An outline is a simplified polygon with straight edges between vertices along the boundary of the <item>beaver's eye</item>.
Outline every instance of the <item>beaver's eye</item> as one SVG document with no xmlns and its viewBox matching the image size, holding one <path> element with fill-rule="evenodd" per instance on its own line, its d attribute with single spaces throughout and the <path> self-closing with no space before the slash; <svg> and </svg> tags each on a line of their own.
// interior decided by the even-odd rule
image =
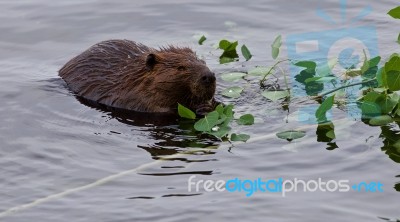
<svg viewBox="0 0 400 222">
<path fill-rule="evenodd" d="M 183 66 L 179 66 L 178 69 L 180 71 L 185 71 L 186 69 L 187 68 Z"/>
</svg>

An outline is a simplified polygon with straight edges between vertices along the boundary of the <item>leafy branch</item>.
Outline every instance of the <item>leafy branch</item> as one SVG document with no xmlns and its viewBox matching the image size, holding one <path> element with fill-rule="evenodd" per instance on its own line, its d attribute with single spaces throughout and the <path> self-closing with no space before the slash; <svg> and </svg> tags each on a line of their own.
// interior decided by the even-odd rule
<svg viewBox="0 0 400 222">
<path fill-rule="evenodd" d="M 226 139 L 230 142 L 233 141 L 241 141 L 245 142 L 251 137 L 246 134 L 232 133 L 229 132 L 233 129 L 230 126 L 234 120 L 236 120 L 236 123 L 240 125 L 250 125 L 254 124 L 254 119 L 253 115 L 249 114 L 242 115 L 237 119 L 234 119 L 233 105 L 225 105 L 219 104 L 215 109 L 215 110 L 209 113 L 202 118 L 198 119 L 194 124 L 194 128 L 196 131 L 210 135 L 221 140 Z M 196 120 L 196 115 L 194 112 L 180 104 L 178 104 L 178 114 L 182 117 L 187 119 Z"/>
</svg>

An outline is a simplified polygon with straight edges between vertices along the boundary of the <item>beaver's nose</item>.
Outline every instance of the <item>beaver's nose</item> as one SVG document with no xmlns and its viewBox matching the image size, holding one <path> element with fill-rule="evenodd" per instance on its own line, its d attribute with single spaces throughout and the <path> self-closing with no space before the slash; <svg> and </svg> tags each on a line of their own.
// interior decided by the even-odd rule
<svg viewBox="0 0 400 222">
<path fill-rule="evenodd" d="M 215 74 L 211 72 L 208 73 L 201 77 L 201 82 L 204 84 L 210 84 L 215 82 L 216 80 Z"/>
</svg>

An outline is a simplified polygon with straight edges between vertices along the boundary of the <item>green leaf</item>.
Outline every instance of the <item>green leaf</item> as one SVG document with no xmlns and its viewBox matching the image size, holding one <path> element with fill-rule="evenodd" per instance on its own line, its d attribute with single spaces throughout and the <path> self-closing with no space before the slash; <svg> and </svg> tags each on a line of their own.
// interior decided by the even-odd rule
<svg viewBox="0 0 400 222">
<path fill-rule="evenodd" d="M 249 76 L 250 75 L 257 76 L 263 76 L 267 74 L 269 73 L 267 72 L 269 72 L 271 68 L 267 67 L 259 66 L 255 68 L 248 71 Z"/>
<path fill-rule="evenodd" d="M 233 42 L 231 42 L 227 40 L 221 40 L 219 43 L 219 48 L 223 50 L 225 50 L 224 51 L 220 57 L 220 63 L 222 64 L 231 62 L 236 61 L 239 57 L 236 50 L 238 43 L 237 41 Z"/>
<path fill-rule="evenodd" d="M 391 96 L 382 95 L 382 99 L 381 97 L 378 101 L 378 105 L 382 106 L 381 107 L 382 114 L 390 114 L 393 110 L 399 101 L 394 98 L 389 97 Z"/>
<path fill-rule="evenodd" d="M 316 74 L 313 70 L 306 69 L 304 70 L 303 70 L 298 74 L 295 76 L 295 79 L 296 81 L 305 85 L 305 80 L 311 78 L 315 77 L 315 73 Z"/>
<path fill-rule="evenodd" d="M 318 124 L 316 133 L 317 135 L 317 141 L 322 142 L 330 142 L 334 139 L 336 138 L 335 131 L 335 127 L 333 123 L 329 121 L 319 124 Z"/>
<path fill-rule="evenodd" d="M 305 83 L 315 82 L 316 81 L 322 78 L 323 77 L 314 77 L 310 78 L 307 78 L 305 81 Z"/>
<path fill-rule="evenodd" d="M 388 72 L 386 72 L 387 82 L 388 87 L 391 91 L 395 91 L 400 90 L 400 70 L 392 70 Z"/>
<path fill-rule="evenodd" d="M 243 90 L 243 88 L 238 86 L 233 86 L 235 87 L 231 87 L 223 90 L 222 93 L 223 96 L 233 98 L 239 98 L 241 94 L 241 93 Z"/>
<path fill-rule="evenodd" d="M 382 97 L 382 94 L 381 94 L 377 92 L 373 91 L 368 93 L 363 97 L 364 102 L 365 101 L 374 102 L 378 100 L 378 99 Z"/>
<path fill-rule="evenodd" d="M 369 120 L 369 124 L 375 126 L 383 126 L 388 124 L 392 122 L 393 122 L 393 120 L 391 116 L 387 115 L 382 115 L 384 116 L 378 116 L 374 117 Z"/>
<path fill-rule="evenodd" d="M 364 56 L 364 60 L 363 64 L 361 68 L 361 72 L 362 74 L 366 72 L 369 68 L 370 66 L 369 61 L 366 54 L 365 50 L 363 49 Z"/>
<path fill-rule="evenodd" d="M 315 80 L 315 82 L 329 82 L 333 80 L 337 79 L 337 77 L 331 76 L 323 76 L 325 77 L 321 77 L 320 79 Z"/>
<path fill-rule="evenodd" d="M 233 141 L 240 141 L 247 142 L 248 139 L 250 139 L 250 136 L 246 134 L 237 134 L 233 133 L 231 136 L 230 140 Z"/>
<path fill-rule="evenodd" d="M 247 61 L 251 59 L 252 57 L 252 55 L 249 50 L 244 44 L 241 48 L 241 51 L 243 56 L 246 60 Z"/>
<path fill-rule="evenodd" d="M 318 123 L 326 122 L 327 120 L 326 115 L 327 111 L 328 111 L 332 108 L 334 101 L 334 96 L 336 95 L 334 95 L 325 99 L 321 105 L 320 105 L 315 114 L 315 115 L 317 119 Z"/>
<path fill-rule="evenodd" d="M 319 76 L 326 76 L 331 75 L 332 71 L 332 70 L 334 67 L 338 62 L 338 58 L 332 58 L 328 60 L 327 63 L 321 66 L 319 66 L 316 68 L 316 72 L 317 72 Z"/>
<path fill-rule="evenodd" d="M 198 41 L 199 45 L 202 45 L 203 43 L 207 38 L 203 35 L 202 35 Z"/>
<path fill-rule="evenodd" d="M 219 43 L 219 48 L 223 50 L 227 50 L 232 43 L 230 41 L 226 40 L 221 40 Z"/>
<path fill-rule="evenodd" d="M 395 8 L 394 8 L 387 13 L 392 17 L 396 19 L 400 19 L 400 6 L 399 6 Z"/>
<path fill-rule="evenodd" d="M 368 101 L 363 101 L 361 105 L 362 117 L 365 118 L 370 118 L 381 115 L 381 109 L 379 105 L 374 102 Z"/>
<path fill-rule="evenodd" d="M 331 130 L 327 132 L 326 135 L 327 137 L 331 139 L 335 139 L 336 137 L 334 130 Z"/>
<path fill-rule="evenodd" d="M 233 117 L 228 117 L 226 116 L 225 120 L 221 123 L 220 124 L 221 128 L 223 126 L 228 126 L 233 119 Z"/>
<path fill-rule="evenodd" d="M 376 75 L 376 78 L 379 86 L 381 87 L 388 88 L 387 83 L 387 81 L 385 69 L 384 67 L 381 67 L 378 71 Z"/>
<path fill-rule="evenodd" d="M 400 53 L 392 53 L 390 57 L 389 56 L 389 60 L 393 58 L 394 57 L 400 57 Z"/>
<path fill-rule="evenodd" d="M 254 116 L 250 114 L 244 114 L 246 115 L 242 115 L 237 121 L 238 124 L 241 125 L 253 125 L 254 123 Z"/>
<path fill-rule="evenodd" d="M 217 125 L 223 124 L 226 120 L 228 117 L 224 114 L 220 114 L 219 118 L 216 124 Z"/>
<path fill-rule="evenodd" d="M 218 138 L 222 138 L 226 136 L 230 132 L 231 128 L 227 126 L 223 126 L 219 127 L 217 126 L 212 129 L 216 128 L 215 132 L 213 129 L 210 133 L 209 131 L 208 134 L 210 134 Z"/>
<path fill-rule="evenodd" d="M 274 102 L 287 97 L 289 96 L 289 92 L 285 90 L 286 91 L 265 91 L 261 93 L 261 95 L 270 100 Z"/>
<path fill-rule="evenodd" d="M 399 71 L 400 69 L 400 56 L 397 54 L 392 54 L 389 61 L 385 63 L 385 70 L 386 72 L 394 70 Z"/>
<path fill-rule="evenodd" d="M 236 41 L 231 43 L 230 44 L 227 48 L 223 49 L 226 51 L 236 51 L 236 47 L 238 46 L 238 41 Z"/>
<path fill-rule="evenodd" d="M 379 56 L 375 57 L 369 60 L 369 66 L 370 68 L 374 67 L 378 65 L 381 59 L 381 58 L 382 57 Z"/>
<path fill-rule="evenodd" d="M 219 59 L 220 64 L 224 64 L 236 61 L 236 59 L 235 58 L 225 57 L 220 57 L 220 61 Z"/>
<path fill-rule="evenodd" d="M 277 137 L 281 139 L 284 139 L 290 141 L 304 137 L 306 134 L 306 132 L 304 131 L 289 130 L 289 131 L 280 132 L 276 134 Z"/>
<path fill-rule="evenodd" d="M 337 78 L 338 77 L 328 76 L 324 76 L 317 80 L 315 80 L 315 82 L 320 83 L 327 82 L 331 82 L 332 80 L 336 80 Z"/>
<path fill-rule="evenodd" d="M 235 81 L 241 79 L 248 74 L 240 72 L 233 72 L 231 73 L 226 73 L 221 75 L 221 79 L 225 81 Z"/>
<path fill-rule="evenodd" d="M 192 111 L 184 106 L 178 103 L 178 112 L 179 116 L 185 118 L 190 119 L 194 119 L 196 118 L 196 114 Z"/>
<path fill-rule="evenodd" d="M 316 64 L 314 61 L 300 61 L 296 63 L 293 65 L 306 68 L 308 70 L 315 70 L 317 65 Z"/>
<path fill-rule="evenodd" d="M 280 48 L 282 44 L 282 36 L 280 35 L 276 37 L 272 45 L 271 44 L 272 50 L 272 58 L 275 59 L 278 57 Z"/>
<path fill-rule="evenodd" d="M 395 92 L 392 94 L 390 94 L 390 98 L 394 100 L 395 101 L 400 102 L 400 92 Z"/>
<path fill-rule="evenodd" d="M 400 154 L 400 140 L 396 141 L 393 145 L 393 147 L 395 147 L 397 152 L 399 152 Z"/>
<path fill-rule="evenodd" d="M 219 117 L 219 115 L 217 111 L 213 111 L 213 112 L 208 113 L 205 117 L 199 120 L 195 123 L 194 127 L 197 131 L 206 132 L 210 132 L 212 128 L 216 125 Z"/>
<path fill-rule="evenodd" d="M 221 40 L 219 44 L 219 48 L 225 51 L 231 51 L 236 50 L 237 44 L 238 46 L 238 41 L 232 42 L 231 42 L 227 40 Z"/>
<path fill-rule="evenodd" d="M 233 118 L 233 114 L 234 114 L 233 110 L 234 106 L 231 104 L 230 104 L 226 106 L 225 105 L 223 113 L 228 117 L 229 117 Z"/>
<path fill-rule="evenodd" d="M 224 108 L 222 104 L 220 104 L 215 108 L 215 112 L 216 110 L 221 117 L 224 113 L 222 112 L 224 112 Z"/>
</svg>

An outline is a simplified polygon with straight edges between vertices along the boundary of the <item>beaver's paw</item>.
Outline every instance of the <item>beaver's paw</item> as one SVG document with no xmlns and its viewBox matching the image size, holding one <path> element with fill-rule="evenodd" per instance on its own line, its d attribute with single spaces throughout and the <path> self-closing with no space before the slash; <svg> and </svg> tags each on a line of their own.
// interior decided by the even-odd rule
<svg viewBox="0 0 400 222">
<path fill-rule="evenodd" d="M 214 106 L 211 104 L 202 104 L 198 106 L 196 110 L 196 114 L 200 116 L 204 116 L 208 113 L 213 111 L 214 110 Z"/>
</svg>

